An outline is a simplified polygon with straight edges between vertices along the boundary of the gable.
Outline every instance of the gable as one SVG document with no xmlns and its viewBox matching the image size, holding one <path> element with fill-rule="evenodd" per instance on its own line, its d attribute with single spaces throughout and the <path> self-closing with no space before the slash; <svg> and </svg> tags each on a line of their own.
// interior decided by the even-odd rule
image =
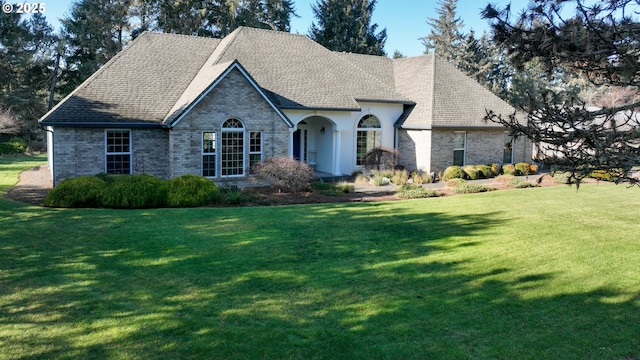
<svg viewBox="0 0 640 360">
<path fill-rule="evenodd" d="M 198 94 L 194 100 L 190 101 L 185 100 L 189 105 L 183 109 L 176 112 L 166 123 L 171 128 L 180 126 L 181 122 L 202 118 L 220 122 L 230 118 L 239 118 L 243 120 L 259 119 L 270 122 L 277 121 L 290 128 L 294 125 L 269 99 L 237 61 L 233 62 L 204 90 Z M 200 83 L 193 86 L 199 87 Z"/>
</svg>

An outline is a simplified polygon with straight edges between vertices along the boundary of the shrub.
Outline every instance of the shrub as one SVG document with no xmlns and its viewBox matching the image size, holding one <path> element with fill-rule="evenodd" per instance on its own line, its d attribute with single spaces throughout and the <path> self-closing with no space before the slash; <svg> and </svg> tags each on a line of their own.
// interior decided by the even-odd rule
<svg viewBox="0 0 640 360">
<path fill-rule="evenodd" d="M 44 203 L 47 207 L 96 207 L 100 206 L 100 199 L 102 192 L 106 189 L 107 185 L 103 180 L 95 176 L 80 176 L 80 177 L 64 180 L 48 193 Z"/>
<path fill-rule="evenodd" d="M 411 179 L 413 184 L 416 185 L 421 185 L 426 182 L 424 181 L 427 179 L 424 179 L 422 175 L 418 172 L 412 172 L 410 176 L 410 180 Z"/>
<path fill-rule="evenodd" d="M 462 168 L 462 169 L 468 179 L 473 180 L 479 179 L 481 177 L 480 172 L 475 166 L 471 165 L 467 165 Z"/>
<path fill-rule="evenodd" d="M 338 191 L 344 194 L 349 193 L 354 193 L 355 191 L 355 186 L 352 184 L 347 182 L 341 181 L 343 182 L 340 182 L 335 186 Z"/>
<path fill-rule="evenodd" d="M 500 173 L 500 166 L 496 163 L 492 163 L 490 166 L 491 171 L 492 175 L 492 177 L 498 176 Z"/>
<path fill-rule="evenodd" d="M 23 138 L 13 137 L 7 142 L 0 144 L 0 155 L 7 155 L 20 154 L 25 153 L 28 147 L 27 143 Z"/>
<path fill-rule="evenodd" d="M 476 168 L 481 175 L 479 175 L 483 178 L 490 178 L 494 177 L 494 176 L 490 167 L 486 165 L 476 165 Z"/>
<path fill-rule="evenodd" d="M 494 182 L 503 184 L 504 186 L 512 188 L 519 188 L 538 187 L 538 185 L 520 179 L 512 175 L 501 175 L 494 179 Z"/>
<path fill-rule="evenodd" d="M 457 187 L 452 189 L 453 192 L 457 194 L 464 194 L 477 193 L 491 191 L 496 189 L 490 187 L 464 182 L 466 183 L 464 183 Z"/>
<path fill-rule="evenodd" d="M 409 174 L 408 171 L 404 170 L 396 170 L 391 177 L 391 182 L 395 184 L 396 185 L 402 185 L 407 184 L 409 178 Z"/>
<path fill-rule="evenodd" d="M 393 169 L 396 165 L 396 161 L 398 154 L 397 150 L 388 148 L 374 148 L 368 152 L 365 156 L 364 161 L 364 165 L 366 169 L 371 170 Z"/>
<path fill-rule="evenodd" d="M 420 186 L 414 185 L 402 185 L 397 189 L 396 194 L 397 197 L 403 199 L 412 199 L 423 198 L 436 197 L 441 195 L 440 193 L 434 190 L 424 188 Z"/>
<path fill-rule="evenodd" d="M 170 207 L 197 207 L 207 205 L 220 199 L 220 193 L 216 185 L 210 180 L 200 176 L 186 174 L 171 179 L 166 182 L 166 205 Z"/>
<path fill-rule="evenodd" d="M 516 175 L 516 170 L 515 165 L 511 164 L 504 164 L 502 167 L 502 174 L 509 175 Z"/>
<path fill-rule="evenodd" d="M 454 188 L 462 186 L 462 185 L 467 183 L 466 182 L 464 179 L 457 178 L 453 178 L 446 181 L 445 184 L 448 187 Z"/>
<path fill-rule="evenodd" d="M 239 205 L 249 200 L 247 194 L 240 189 L 234 188 L 229 188 L 231 189 L 226 189 L 223 191 L 224 195 L 224 200 L 226 204 L 231 205 Z"/>
<path fill-rule="evenodd" d="M 593 170 L 589 175 L 589 177 L 598 180 L 613 182 L 617 181 L 618 180 L 618 176 L 615 171 L 608 170 L 610 171 L 604 170 Z"/>
<path fill-rule="evenodd" d="M 389 178 L 383 176 L 378 174 L 379 175 L 374 175 L 372 179 L 371 180 L 371 184 L 375 186 L 384 186 L 389 184 Z"/>
<path fill-rule="evenodd" d="M 450 166 L 445 169 L 443 175 L 441 179 L 444 180 L 452 179 L 457 178 L 463 179 L 465 175 L 464 171 L 458 166 L 453 165 L 455 166 Z"/>
<path fill-rule="evenodd" d="M 361 173 L 357 175 L 354 181 L 359 184 L 363 184 L 367 185 L 371 183 L 371 179 L 367 176 Z"/>
<path fill-rule="evenodd" d="M 534 164 L 531 164 L 530 167 L 530 174 L 537 174 L 538 172 L 538 165 Z"/>
<path fill-rule="evenodd" d="M 256 165 L 256 174 L 269 182 L 280 191 L 295 193 L 309 187 L 310 184 L 314 177 L 313 169 L 307 164 L 288 157 L 273 157 L 265 160 Z"/>
<path fill-rule="evenodd" d="M 522 162 L 520 163 L 516 163 L 515 166 L 516 174 L 521 175 L 529 175 L 530 173 L 530 164 Z"/>
<path fill-rule="evenodd" d="M 131 209 L 138 208 L 150 208 L 163 206 L 166 201 L 166 186 L 162 180 L 154 176 L 147 174 L 130 175 L 115 176 L 113 182 L 106 188 L 101 197 L 101 204 L 106 207 L 115 208 L 127 208 Z"/>
</svg>

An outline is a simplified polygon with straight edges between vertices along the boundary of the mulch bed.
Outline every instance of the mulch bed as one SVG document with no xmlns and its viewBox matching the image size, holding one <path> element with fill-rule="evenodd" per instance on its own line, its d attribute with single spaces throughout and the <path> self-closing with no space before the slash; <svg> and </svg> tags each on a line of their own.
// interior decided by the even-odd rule
<svg viewBox="0 0 640 360">
<path fill-rule="evenodd" d="M 312 192 L 288 193 L 280 193 L 269 187 L 245 189 L 250 200 L 242 205 L 249 205 L 260 206 L 326 203 L 366 202 L 399 200 L 392 187 L 376 188 L 372 191 L 360 192 L 337 195 L 328 195 Z M 49 169 L 46 165 L 27 170 L 20 174 L 20 182 L 11 188 L 2 196 L 16 201 L 33 205 L 42 206 L 46 197 L 52 186 L 49 173 Z M 558 185 L 551 176 L 546 175 L 536 179 L 540 186 L 554 186 Z M 495 182 L 487 185 L 500 190 L 508 189 L 501 184 Z M 446 196 L 454 195 L 451 191 L 445 188 L 437 189 Z"/>
</svg>

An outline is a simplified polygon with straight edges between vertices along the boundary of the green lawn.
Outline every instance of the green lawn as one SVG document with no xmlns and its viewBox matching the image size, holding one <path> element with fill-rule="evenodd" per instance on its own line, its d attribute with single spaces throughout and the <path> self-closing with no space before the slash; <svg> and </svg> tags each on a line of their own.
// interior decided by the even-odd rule
<svg viewBox="0 0 640 360">
<path fill-rule="evenodd" d="M 267 207 L 131 210 L 43 209 L 0 199 L 0 359 L 120 359 L 230 359 L 235 358 L 378 359 L 637 359 L 640 353 L 640 189 L 620 186 L 583 184 L 578 191 L 565 187 L 523 189 L 441 198 L 393 202 Z"/>
</svg>

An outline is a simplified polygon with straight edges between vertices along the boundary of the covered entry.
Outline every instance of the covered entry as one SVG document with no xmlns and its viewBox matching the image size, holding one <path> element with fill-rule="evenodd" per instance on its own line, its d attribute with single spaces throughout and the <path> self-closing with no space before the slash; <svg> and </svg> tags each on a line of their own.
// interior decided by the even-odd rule
<svg viewBox="0 0 640 360">
<path fill-rule="evenodd" d="M 333 123 L 325 117 L 313 116 L 300 121 L 297 125 L 292 137 L 292 154 L 295 159 L 305 162 L 312 166 L 316 171 L 330 173 L 335 173 L 334 148 L 334 138 Z"/>
</svg>

